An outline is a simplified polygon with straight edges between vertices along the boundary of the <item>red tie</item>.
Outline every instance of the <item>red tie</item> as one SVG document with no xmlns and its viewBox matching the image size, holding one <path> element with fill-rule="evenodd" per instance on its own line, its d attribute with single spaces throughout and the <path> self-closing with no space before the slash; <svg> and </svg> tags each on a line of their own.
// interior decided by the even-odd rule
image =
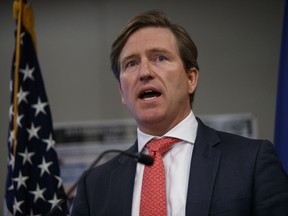
<svg viewBox="0 0 288 216">
<path fill-rule="evenodd" d="M 166 216 L 167 209 L 166 206 L 166 182 L 164 166 L 162 155 L 170 149 L 174 143 L 181 141 L 181 140 L 174 138 L 167 137 L 164 138 L 153 140 L 147 143 L 146 146 L 149 151 L 149 155 L 154 158 L 154 162 L 152 166 L 145 166 L 143 177 L 141 197 L 140 210 L 140 216 Z"/>
</svg>

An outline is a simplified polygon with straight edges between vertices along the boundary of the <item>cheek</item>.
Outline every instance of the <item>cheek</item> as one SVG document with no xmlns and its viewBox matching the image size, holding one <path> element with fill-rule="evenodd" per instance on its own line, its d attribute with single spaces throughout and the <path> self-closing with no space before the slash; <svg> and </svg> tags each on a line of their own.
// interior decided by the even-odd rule
<svg viewBox="0 0 288 216">
<path fill-rule="evenodd" d="M 177 91 L 181 91 L 179 90 L 187 92 L 189 91 L 189 79 L 188 81 L 187 77 L 183 76 L 175 76 L 173 80 L 171 81 L 174 82 L 174 89 Z"/>
<path fill-rule="evenodd" d="M 190 92 L 190 86 L 187 79 L 179 78 L 174 80 L 175 83 L 173 85 L 170 90 L 172 95 L 174 95 L 175 100 L 184 100 L 185 98 L 189 98 L 191 93 Z"/>
</svg>

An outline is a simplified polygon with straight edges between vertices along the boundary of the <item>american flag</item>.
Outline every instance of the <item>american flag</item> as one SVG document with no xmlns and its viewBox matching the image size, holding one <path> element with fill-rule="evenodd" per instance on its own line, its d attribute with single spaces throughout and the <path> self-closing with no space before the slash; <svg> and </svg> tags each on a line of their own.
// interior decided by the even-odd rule
<svg viewBox="0 0 288 216">
<path fill-rule="evenodd" d="M 30 32 L 23 25 L 21 26 L 20 57 L 18 75 L 18 81 L 15 80 L 15 50 L 12 65 L 12 73 L 10 85 L 11 101 L 9 112 L 8 155 L 8 171 L 6 185 L 6 193 L 5 195 L 7 207 L 10 213 L 16 216 L 29 215 L 45 215 L 53 209 L 55 215 L 67 215 L 67 206 L 65 200 L 61 205 L 57 206 L 60 201 L 65 199 L 65 195 L 61 178 L 60 173 L 57 155 L 55 149 L 55 143 L 53 136 L 52 119 L 36 54 L 34 45 L 32 41 Z M 17 96 L 16 105 L 14 98 L 14 94 L 15 88 L 17 92 L 15 96 Z M 16 126 L 12 123 L 15 117 Z M 14 137 L 16 134 L 16 141 Z M 14 86 L 18 83 L 18 86 Z"/>
<path fill-rule="evenodd" d="M 288 61 L 287 63 L 288 55 L 288 0 L 286 0 L 285 5 L 283 21 L 283 25 L 282 40 L 280 55 L 279 69 L 278 80 L 278 85 L 277 100 L 275 118 L 275 134 L 274 132 L 275 146 L 276 150 L 278 153 L 283 166 L 288 175 L 288 135 L 287 131 L 288 125 Z"/>
</svg>

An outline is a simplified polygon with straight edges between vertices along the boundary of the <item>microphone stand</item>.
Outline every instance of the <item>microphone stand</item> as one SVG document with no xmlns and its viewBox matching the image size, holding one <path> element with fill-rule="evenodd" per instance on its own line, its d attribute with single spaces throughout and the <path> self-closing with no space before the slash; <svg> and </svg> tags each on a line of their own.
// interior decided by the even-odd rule
<svg viewBox="0 0 288 216">
<path fill-rule="evenodd" d="M 70 188 L 65 196 L 65 198 L 60 200 L 46 216 L 52 216 L 54 212 L 64 201 L 68 200 L 69 197 L 73 192 L 77 186 L 78 184 L 82 179 L 85 176 L 91 172 L 94 166 L 96 166 L 103 157 L 105 155 L 109 153 L 118 153 L 123 154 L 130 157 L 135 158 L 137 162 L 139 162 L 145 165 L 151 166 L 153 164 L 154 160 L 153 158 L 147 155 L 139 153 L 131 153 L 126 151 L 118 150 L 114 150 L 108 150 L 101 153 L 90 165 L 81 175 L 78 179 Z"/>
</svg>

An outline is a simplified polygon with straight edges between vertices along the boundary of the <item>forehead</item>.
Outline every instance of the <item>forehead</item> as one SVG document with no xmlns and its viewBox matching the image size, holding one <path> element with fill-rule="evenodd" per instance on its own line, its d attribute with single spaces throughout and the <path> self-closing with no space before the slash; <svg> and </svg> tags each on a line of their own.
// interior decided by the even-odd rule
<svg viewBox="0 0 288 216">
<path fill-rule="evenodd" d="M 176 39 L 174 35 L 170 30 L 166 28 L 156 27 L 146 27 L 138 30 L 131 35 L 124 46 L 120 54 L 120 60 L 133 53 L 143 52 L 155 49 L 165 49 L 171 52 L 176 51 L 177 51 L 176 43 Z"/>
</svg>

